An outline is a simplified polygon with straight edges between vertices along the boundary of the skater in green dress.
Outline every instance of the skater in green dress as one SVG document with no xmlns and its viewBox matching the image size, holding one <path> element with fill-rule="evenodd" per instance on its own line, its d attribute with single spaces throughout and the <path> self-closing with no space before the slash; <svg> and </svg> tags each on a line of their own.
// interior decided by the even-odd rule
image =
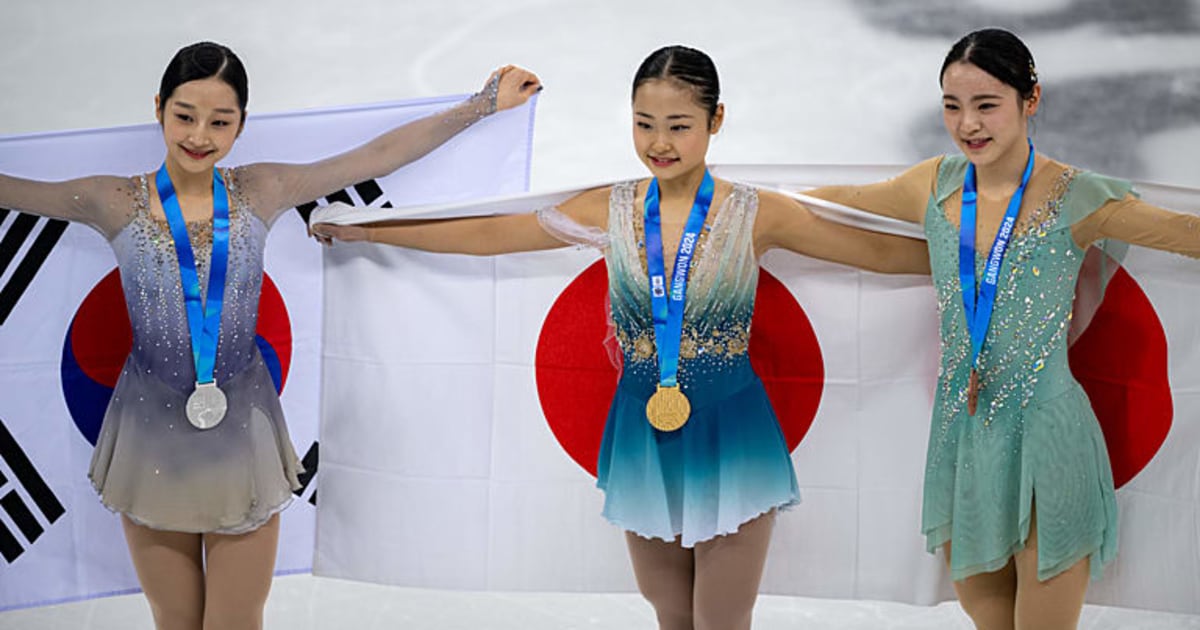
<svg viewBox="0 0 1200 630">
<path fill-rule="evenodd" d="M 940 316 L 941 360 L 926 463 L 922 527 L 929 551 L 944 549 L 960 602 L 979 629 L 1075 628 L 1090 577 L 1095 579 L 1115 556 L 1118 537 L 1114 484 L 1103 435 L 1087 396 L 1068 366 L 1068 335 L 1082 262 L 1089 247 L 1119 241 L 1200 257 L 1200 219 L 1167 211 L 1137 200 L 1130 183 L 1083 171 L 1037 153 L 1028 138 L 1028 122 L 1040 105 L 1041 91 L 1031 53 L 1013 33 L 989 28 L 968 34 L 951 48 L 941 72 L 945 129 L 963 153 L 925 160 L 892 180 L 871 185 L 827 187 L 808 193 L 876 213 L 924 224 Z"/>
</svg>

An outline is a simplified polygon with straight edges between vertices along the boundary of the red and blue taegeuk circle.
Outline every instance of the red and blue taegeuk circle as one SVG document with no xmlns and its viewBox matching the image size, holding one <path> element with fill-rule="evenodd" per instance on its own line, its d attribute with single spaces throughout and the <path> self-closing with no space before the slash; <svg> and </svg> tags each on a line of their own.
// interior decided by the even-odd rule
<svg viewBox="0 0 1200 630">
<path fill-rule="evenodd" d="M 61 366 L 61 380 L 64 397 L 73 421 L 83 436 L 92 444 L 96 442 L 107 406 L 132 346 L 132 331 L 120 281 L 119 270 L 114 269 L 95 285 L 81 303 L 68 328 L 63 347 Z M 264 272 L 255 340 L 273 380 L 277 391 L 282 393 L 290 366 L 292 350 L 291 324 L 284 301 L 274 282 Z"/>
</svg>

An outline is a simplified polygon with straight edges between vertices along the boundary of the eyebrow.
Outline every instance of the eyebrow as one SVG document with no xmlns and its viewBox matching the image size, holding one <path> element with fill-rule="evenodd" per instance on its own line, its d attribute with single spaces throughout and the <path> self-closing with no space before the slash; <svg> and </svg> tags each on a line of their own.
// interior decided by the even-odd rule
<svg viewBox="0 0 1200 630">
<path fill-rule="evenodd" d="M 977 101 L 991 99 L 1002 99 L 1003 97 L 999 95 L 985 94 L 972 96 L 970 101 Z M 956 96 L 948 94 L 943 94 L 943 100 L 951 100 L 958 101 L 962 100 Z"/>
<path fill-rule="evenodd" d="M 689 119 L 695 118 L 693 115 L 687 114 L 673 114 L 666 116 L 666 120 Z M 643 112 L 637 111 L 635 115 L 643 117 L 654 120 L 656 118 L 653 115 Z"/>
<path fill-rule="evenodd" d="M 186 102 L 180 101 L 174 101 L 174 105 L 185 109 L 193 111 L 197 109 L 196 106 Z M 214 108 L 214 112 L 222 114 L 228 114 L 233 115 L 238 113 L 237 110 L 228 108 Z"/>
</svg>

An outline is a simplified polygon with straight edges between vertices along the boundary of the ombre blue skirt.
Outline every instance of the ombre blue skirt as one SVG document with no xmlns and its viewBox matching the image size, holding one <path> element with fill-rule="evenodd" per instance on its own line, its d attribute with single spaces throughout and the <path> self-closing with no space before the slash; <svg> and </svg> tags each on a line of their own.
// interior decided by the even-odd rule
<svg viewBox="0 0 1200 630">
<path fill-rule="evenodd" d="M 738 530 L 741 525 L 773 509 L 787 508 L 800 502 L 799 491 L 787 445 L 761 380 L 754 374 L 748 358 L 713 372 L 688 375 L 682 386 L 692 405 L 691 417 L 681 429 L 665 433 L 652 427 L 645 417 L 645 404 L 656 388 L 655 374 L 637 370 L 623 372 L 609 412 L 597 464 L 597 484 L 605 493 L 604 516 L 615 525 L 644 537 L 672 541 L 678 538 L 684 548 Z"/>
</svg>

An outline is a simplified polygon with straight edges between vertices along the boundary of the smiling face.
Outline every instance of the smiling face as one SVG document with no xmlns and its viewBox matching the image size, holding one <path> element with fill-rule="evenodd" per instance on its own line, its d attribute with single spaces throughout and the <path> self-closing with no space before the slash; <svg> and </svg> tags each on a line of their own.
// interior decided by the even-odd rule
<svg viewBox="0 0 1200 630">
<path fill-rule="evenodd" d="M 1022 99 L 1015 88 L 1006 84 L 973 64 L 960 61 L 949 65 L 942 76 L 944 125 L 953 140 L 977 168 L 1012 162 L 1024 164 L 1027 154 L 1028 118 L 1036 112 L 1040 98 L 1040 85 L 1035 85 L 1029 98 Z"/>
<path fill-rule="evenodd" d="M 718 105 L 716 114 L 710 119 L 708 113 L 697 100 L 693 89 L 675 81 L 652 78 L 638 86 L 633 99 L 633 141 L 639 158 L 659 180 L 669 180 L 686 176 L 705 166 L 705 158 L 711 135 L 719 130 L 723 117 L 723 105 Z"/>
<path fill-rule="evenodd" d="M 167 151 L 166 161 L 170 171 L 177 173 L 193 173 L 210 172 L 214 165 L 228 154 L 242 129 L 242 113 L 236 93 L 228 83 L 216 77 L 181 83 L 162 104 L 156 96 L 157 117 L 162 127 Z"/>
</svg>

